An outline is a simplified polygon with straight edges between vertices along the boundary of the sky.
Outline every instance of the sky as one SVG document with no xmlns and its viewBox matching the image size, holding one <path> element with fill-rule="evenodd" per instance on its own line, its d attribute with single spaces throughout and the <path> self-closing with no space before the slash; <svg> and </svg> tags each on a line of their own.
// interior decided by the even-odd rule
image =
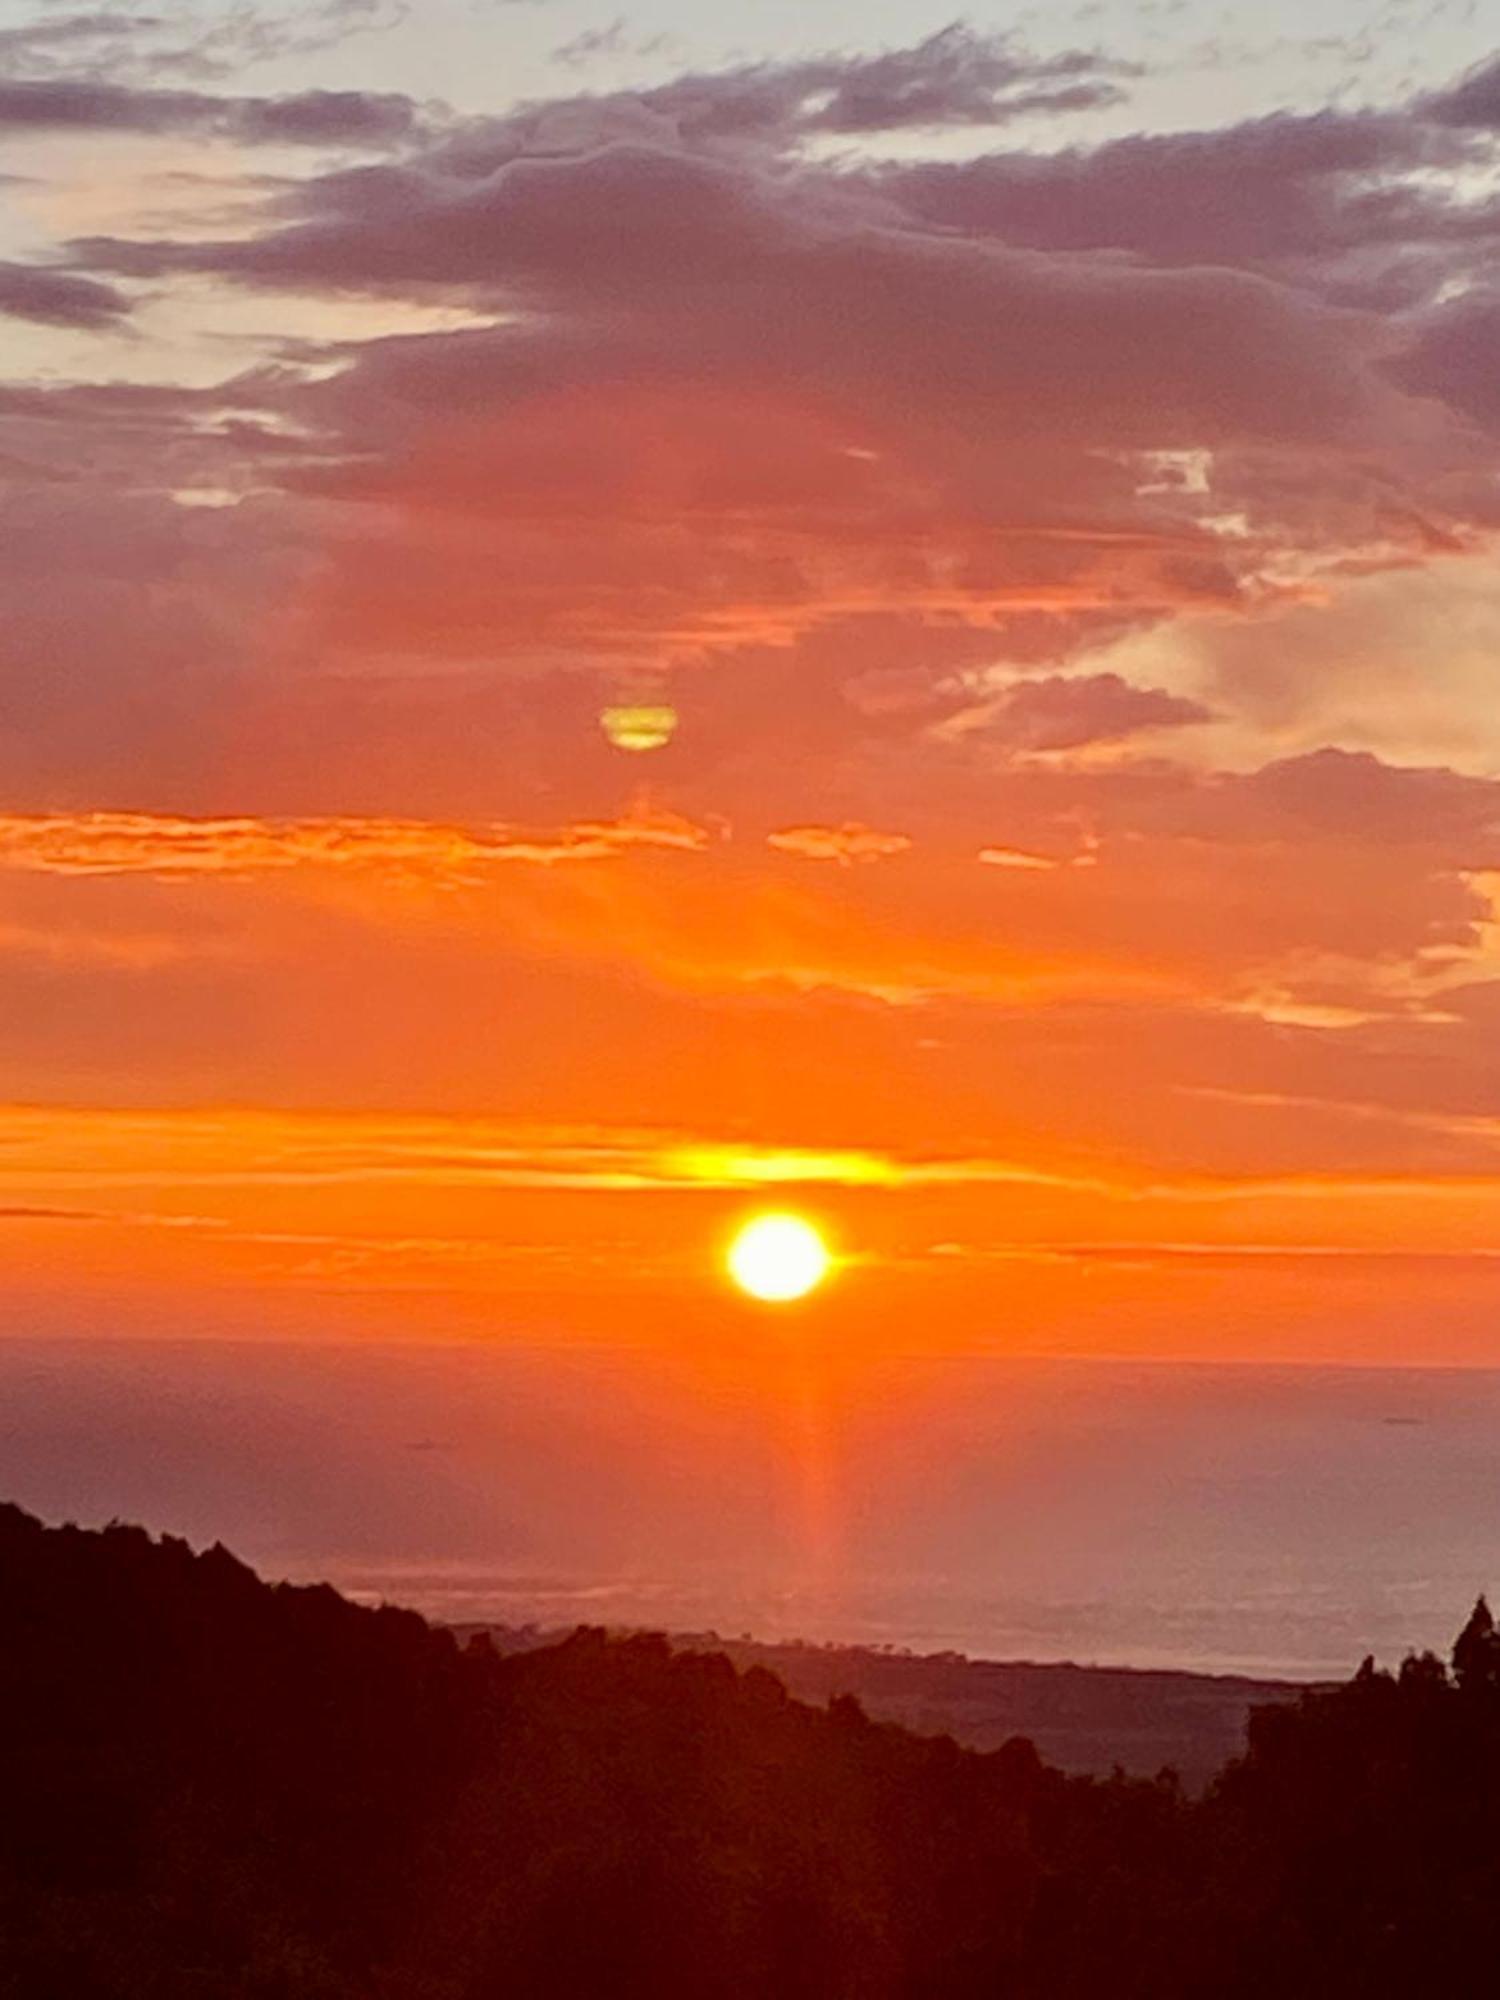
<svg viewBox="0 0 1500 2000">
<path fill-rule="evenodd" d="M 952 14 L 927 4 L 595 7 L 589 0 L 316 0 L 302 6 L 0 4 L 0 1328 L 33 1337 L 657 1345 L 731 1371 L 792 1334 L 842 1358 L 898 1352 L 1438 1366 L 1495 1362 L 1500 1314 L 1500 288 L 1500 62 L 1482 4 L 1100 4 Z M 730 1293 L 720 1259 L 737 1219 L 769 1203 L 809 1215 L 839 1254 L 836 1280 L 780 1317 Z"/>
</svg>

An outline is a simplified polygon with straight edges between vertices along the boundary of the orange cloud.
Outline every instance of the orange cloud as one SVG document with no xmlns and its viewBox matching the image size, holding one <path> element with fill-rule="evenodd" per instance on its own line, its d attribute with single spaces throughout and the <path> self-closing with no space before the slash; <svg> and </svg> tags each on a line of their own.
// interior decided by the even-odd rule
<svg viewBox="0 0 1500 2000">
<path fill-rule="evenodd" d="M 909 850 L 913 844 L 908 836 L 878 831 L 856 822 L 847 822 L 838 826 L 798 826 L 770 833 L 767 844 L 779 851 L 809 859 L 833 861 L 843 866 L 883 859 Z"/>
<path fill-rule="evenodd" d="M 981 850 L 977 858 L 982 864 L 1020 870 L 1053 870 L 1066 864 L 1056 858 L 1007 847 L 988 847 Z"/>
<path fill-rule="evenodd" d="M 98 1186 L 122 1190 L 146 1184 L 271 1186 L 380 1184 L 406 1180 L 430 1185 L 621 1191 L 703 1188 L 729 1190 L 774 1186 L 880 1187 L 1057 1182 L 1047 1169 L 1001 1160 L 907 1156 L 876 1149 L 761 1145 L 645 1128 L 544 1126 L 514 1120 L 363 1113 L 316 1113 L 242 1109 L 128 1110 L 16 1106 L 0 1109 L 6 1175 L 31 1187 Z"/>
<path fill-rule="evenodd" d="M 470 879 L 491 864 L 526 862 L 542 865 L 601 860 L 641 847 L 699 853 L 715 838 L 713 831 L 673 813 L 641 807 L 614 821 L 581 821 L 545 832 L 531 832 L 500 824 L 465 826 L 389 818 L 272 819 L 252 817 L 193 818 L 135 813 L 99 812 L 0 817 L 0 867 L 69 876 L 147 875 L 168 878 L 214 875 L 238 877 L 295 869 L 417 869 L 443 878 Z"/>
<path fill-rule="evenodd" d="M 132 1108 L 14 1105 L 0 1108 L 1 1198 L 18 1189 L 19 1213 L 56 1212 L 51 1196 L 83 1186 L 119 1197 L 141 1188 L 346 1188 L 394 1186 L 660 1193 L 694 1189 L 730 1192 L 772 1187 L 841 1188 L 850 1191 L 1033 1188 L 1136 1204 L 1186 1203 L 1212 1215 L 1242 1204 L 1278 1203 L 1289 1216 L 1329 1203 L 1460 1199 L 1489 1211 L 1500 1202 L 1500 1117 L 1422 1121 L 1456 1129 L 1486 1146 L 1489 1166 L 1465 1165 L 1447 1173 L 1378 1169 L 1243 1174 L 1179 1170 L 1117 1160 L 1107 1163 L 892 1148 L 775 1144 L 629 1125 L 554 1126 L 501 1117 L 226 1108 Z M 1300 1227 L 1286 1233 L 1290 1245 L 1306 1236 Z"/>
</svg>

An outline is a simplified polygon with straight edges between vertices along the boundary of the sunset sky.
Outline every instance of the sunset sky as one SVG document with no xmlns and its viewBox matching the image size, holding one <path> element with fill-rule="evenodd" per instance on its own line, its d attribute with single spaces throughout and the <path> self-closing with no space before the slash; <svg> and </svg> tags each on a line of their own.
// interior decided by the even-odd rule
<svg viewBox="0 0 1500 2000">
<path fill-rule="evenodd" d="M 1500 69 L 1484 0 L 1285 0 L 992 8 L 774 0 L 741 10 L 655 0 L 318 0 L 302 4 L 0 5 L 0 1333 L 741 1344 L 788 1320 L 729 1293 L 720 1260 L 735 1218 L 771 1202 L 819 1221 L 844 1267 L 793 1319 L 845 1357 L 892 1350 L 1418 1363 L 1494 1362 L 1500 1354 Z"/>
</svg>

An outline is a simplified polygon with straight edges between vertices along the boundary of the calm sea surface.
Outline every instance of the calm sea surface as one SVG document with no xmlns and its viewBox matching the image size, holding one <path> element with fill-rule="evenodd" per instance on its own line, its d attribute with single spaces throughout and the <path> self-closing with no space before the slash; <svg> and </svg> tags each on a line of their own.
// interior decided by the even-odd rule
<svg viewBox="0 0 1500 2000">
<path fill-rule="evenodd" d="M 769 1368 L 699 1370 L 667 1354 L 579 1349 L 328 1347 L 39 1341 L 0 1343 L 0 1492 L 51 1519 L 129 1519 L 205 1541 L 220 1538 L 268 1574 L 321 1579 L 443 1616 L 554 1624 L 594 1622 L 892 1644 L 986 1655 L 1326 1675 L 1419 1645 L 1445 1648 L 1480 1587 L 1500 1591 L 1500 1373 L 1295 1370 L 940 1358 L 827 1368 L 791 1358 Z"/>
</svg>

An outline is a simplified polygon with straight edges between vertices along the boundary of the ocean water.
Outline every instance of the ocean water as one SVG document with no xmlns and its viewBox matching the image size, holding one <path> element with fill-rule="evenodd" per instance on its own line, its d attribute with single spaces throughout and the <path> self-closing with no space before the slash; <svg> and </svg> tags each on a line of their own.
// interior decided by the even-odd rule
<svg viewBox="0 0 1500 2000">
<path fill-rule="evenodd" d="M 53 1520 L 127 1518 L 201 1542 L 221 1539 L 268 1575 L 320 1579 L 443 1617 L 557 1625 L 586 1622 L 906 1646 L 918 1650 L 1322 1677 L 1428 1644 L 1444 1650 L 1480 1588 L 1500 1589 L 1500 1373 L 1147 1365 L 957 1357 L 724 1359 L 620 1348 L 324 1346 L 42 1340 L 0 1342 L 0 1493 Z"/>
</svg>

